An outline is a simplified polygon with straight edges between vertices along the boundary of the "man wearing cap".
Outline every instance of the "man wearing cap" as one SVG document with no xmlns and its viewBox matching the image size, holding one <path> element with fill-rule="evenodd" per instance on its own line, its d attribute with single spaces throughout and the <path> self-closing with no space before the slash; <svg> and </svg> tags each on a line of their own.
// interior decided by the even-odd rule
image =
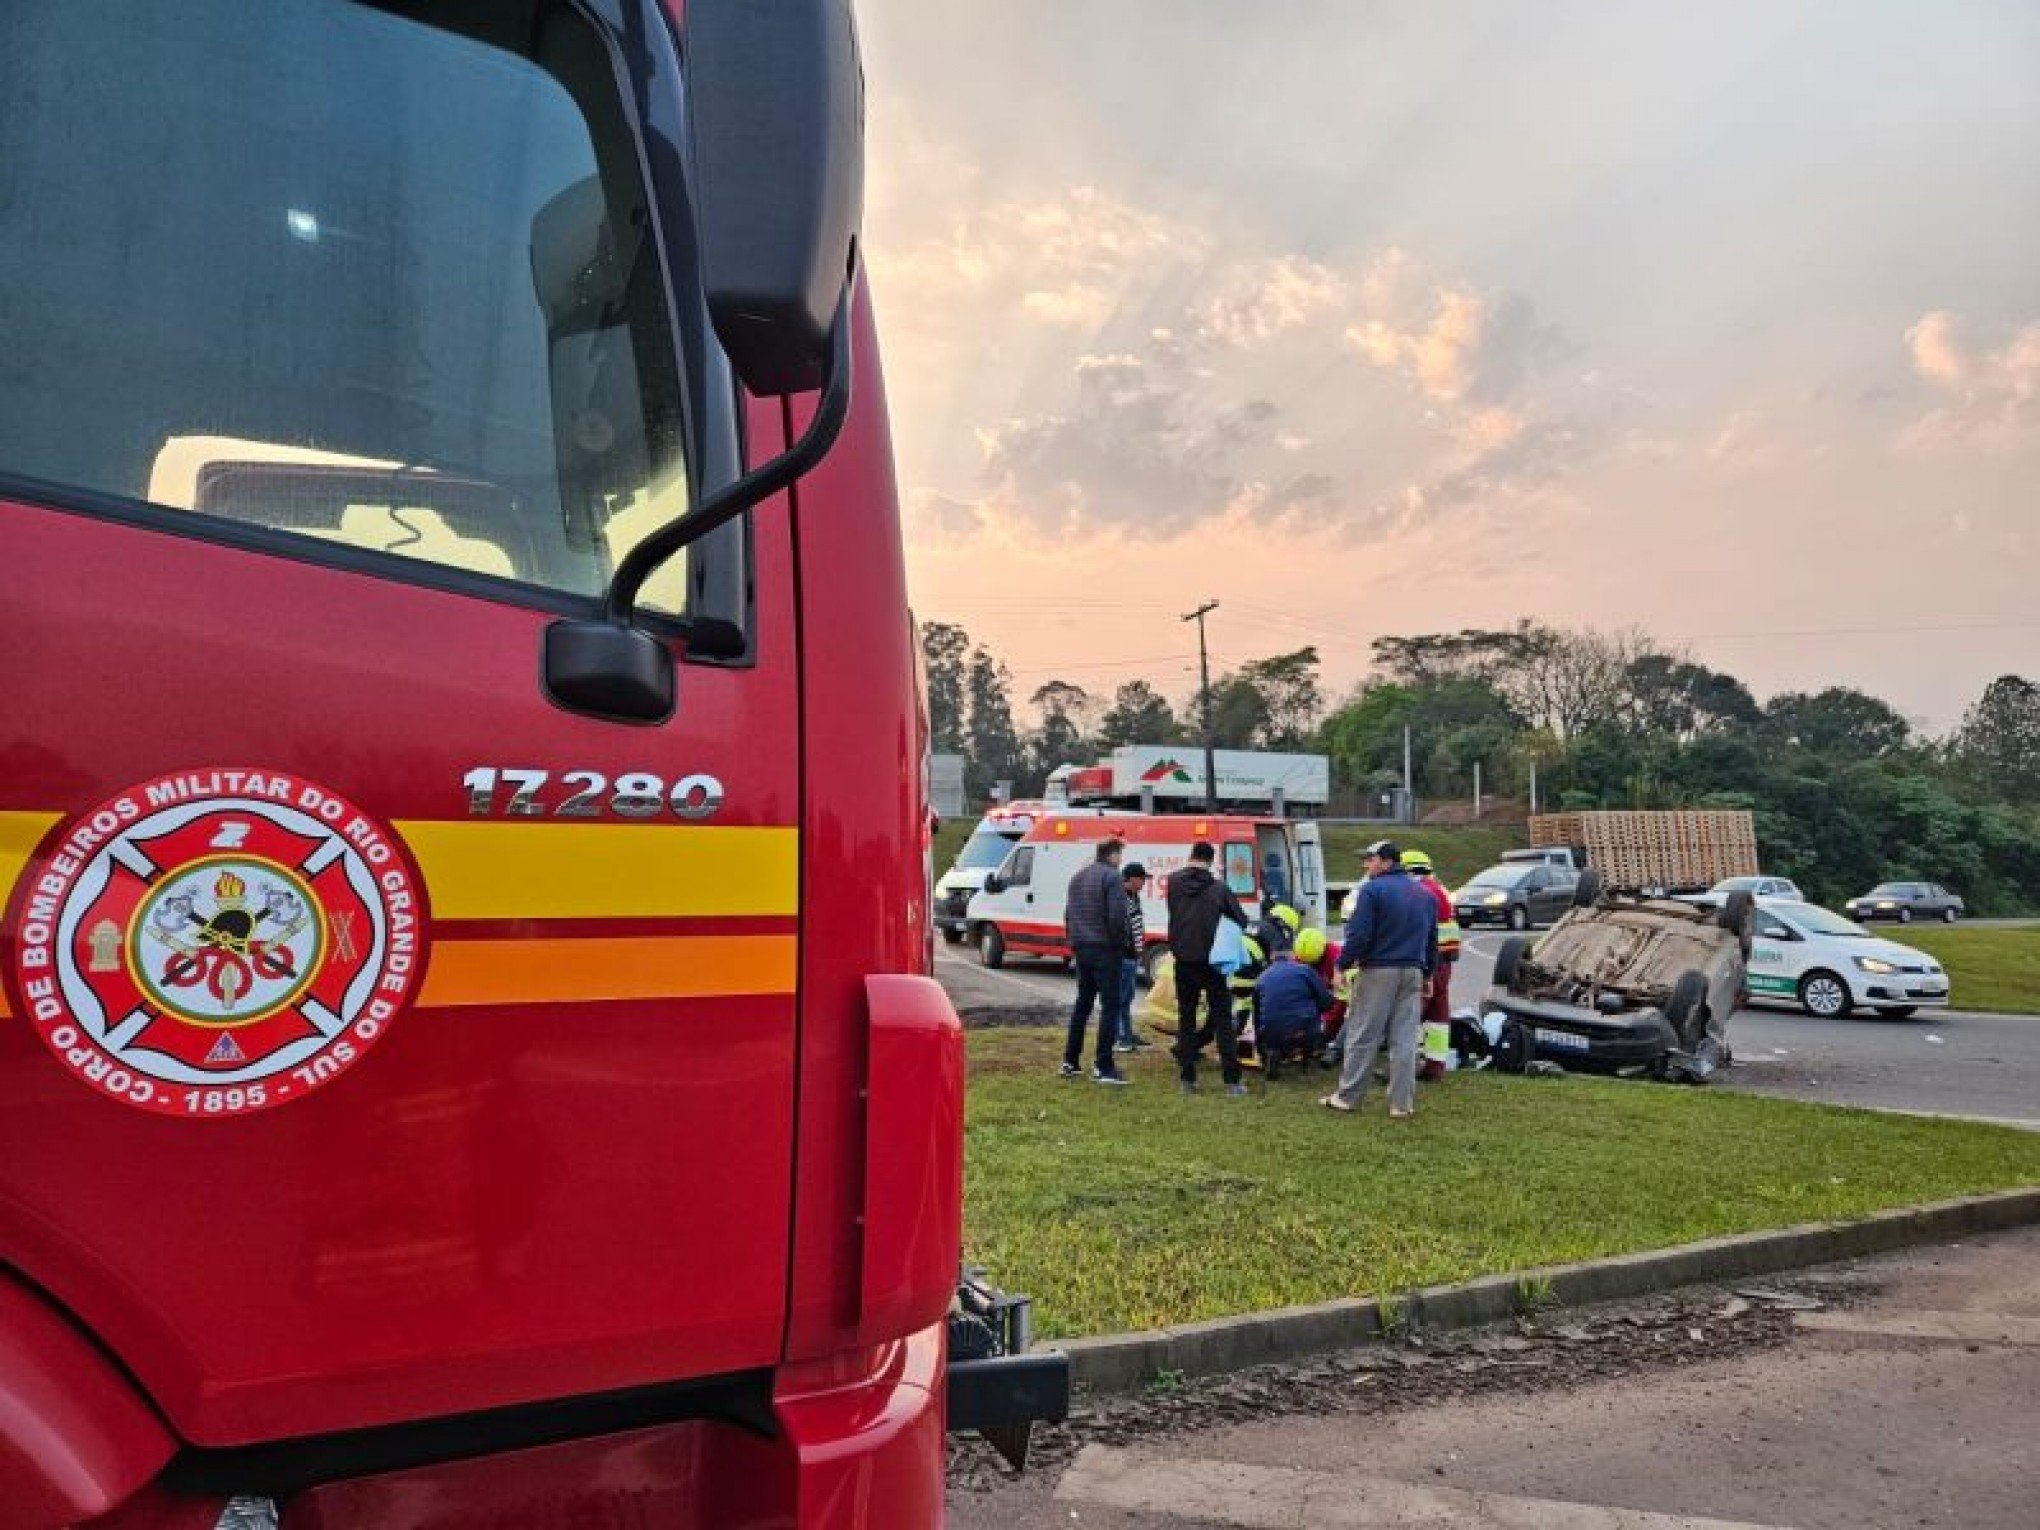
<svg viewBox="0 0 2040 1530">
<path fill-rule="evenodd" d="M 1390 1060 L 1389 1115 L 1396 1120 L 1413 1116 L 1421 1005 L 1437 960 L 1437 910 L 1433 899 L 1402 869 L 1400 848 L 1384 839 L 1363 852 L 1367 878 L 1358 890 L 1339 959 L 1340 970 L 1357 967 L 1346 1028 L 1347 1038 L 1338 1088 L 1319 1102 L 1333 1111 L 1353 1112 L 1360 1104 L 1378 1052 L 1386 1038 Z"/>
<path fill-rule="evenodd" d="M 1142 899 L 1147 881 L 1147 872 L 1140 862 L 1128 862 L 1122 868 L 1120 874 L 1126 897 L 1128 921 L 1128 942 L 1121 963 L 1121 984 L 1117 1012 L 1114 1018 L 1115 1052 L 1127 1053 L 1145 1049 L 1150 1045 L 1135 1033 L 1130 1016 L 1138 984 L 1139 962 L 1145 950 L 1145 931 Z"/>
</svg>

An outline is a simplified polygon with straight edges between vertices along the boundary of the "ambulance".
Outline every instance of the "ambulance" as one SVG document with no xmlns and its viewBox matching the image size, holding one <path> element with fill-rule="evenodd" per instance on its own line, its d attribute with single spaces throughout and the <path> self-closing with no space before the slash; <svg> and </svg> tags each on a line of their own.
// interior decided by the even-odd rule
<svg viewBox="0 0 2040 1530">
<path fill-rule="evenodd" d="M 933 921 L 947 943 L 960 946 L 968 936 L 968 902 L 1005 858 L 1013 844 L 1020 840 L 1040 817 L 1052 811 L 1096 811 L 1062 807 L 1039 800 L 1024 800 L 993 807 L 979 820 L 954 861 L 934 885 Z"/>
<path fill-rule="evenodd" d="M 1072 955 L 1064 929 L 1065 897 L 1072 876 L 1095 857 L 1099 842 L 1113 836 L 1126 843 L 1121 865 L 1140 863 L 1150 875 L 1141 901 L 1146 938 L 1141 970 L 1146 977 L 1168 945 L 1167 890 L 1170 875 L 1188 865 L 1193 845 L 1209 841 L 1216 851 L 1213 873 L 1223 878 L 1250 916 L 1257 917 L 1268 899 L 1289 903 L 1303 914 L 1306 924 L 1323 926 L 1326 910 L 1321 838 L 1316 823 L 1282 818 L 1106 813 L 1085 817 L 1055 815 L 1039 819 L 969 902 L 966 932 L 984 966 L 1000 968 L 1011 955 L 1067 961 Z"/>
</svg>

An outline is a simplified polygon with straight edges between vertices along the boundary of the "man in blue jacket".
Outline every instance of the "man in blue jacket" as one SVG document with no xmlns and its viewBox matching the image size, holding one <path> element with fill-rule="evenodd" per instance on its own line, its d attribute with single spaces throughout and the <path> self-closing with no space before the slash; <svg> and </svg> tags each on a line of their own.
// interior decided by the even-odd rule
<svg viewBox="0 0 2040 1530">
<path fill-rule="evenodd" d="M 1326 1108 L 1350 1113 L 1360 1104 L 1377 1055 L 1386 1036 L 1390 1060 L 1389 1113 L 1394 1120 L 1413 1117 L 1421 1004 L 1437 960 L 1437 908 L 1430 895 L 1402 870 L 1399 846 L 1383 839 L 1364 852 L 1368 879 L 1360 886 L 1338 961 L 1341 971 L 1358 967 L 1349 1005 L 1343 1063 L 1338 1088 L 1320 1101 Z"/>
<path fill-rule="evenodd" d="M 1334 1003 L 1332 992 L 1317 971 L 1290 949 L 1276 954 L 1254 984 L 1253 1013 L 1256 1047 L 1264 1062 L 1306 1046 L 1314 1054 L 1322 1029 L 1322 1017 Z M 1322 931 L 1305 932 L 1315 936 L 1322 946 Z"/>
</svg>

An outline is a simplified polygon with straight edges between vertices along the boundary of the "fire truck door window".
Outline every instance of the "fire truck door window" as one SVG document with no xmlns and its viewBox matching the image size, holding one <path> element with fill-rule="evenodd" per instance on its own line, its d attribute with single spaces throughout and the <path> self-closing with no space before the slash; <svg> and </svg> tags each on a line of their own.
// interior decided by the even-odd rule
<svg viewBox="0 0 2040 1530">
<path fill-rule="evenodd" d="M 0 476 L 47 485 L 52 502 L 88 513 L 107 495 L 192 514 L 181 530 L 251 524 L 355 552 L 335 557 L 389 576 L 433 578 L 420 563 L 593 597 L 628 546 L 687 507 L 681 367 L 637 144 L 603 39 L 567 0 L 499 7 L 413 3 L 400 15 L 351 0 L 190 0 L 138 7 L 105 0 L 23 0 L 0 9 L 0 171 Z M 647 603 L 680 610 L 686 570 L 674 566 L 653 583 Z"/>
<path fill-rule="evenodd" d="M 1256 895 L 1257 887 L 1255 847 L 1249 842 L 1227 842 L 1222 846 L 1225 880 L 1227 885 L 1236 896 L 1250 899 Z"/>
</svg>

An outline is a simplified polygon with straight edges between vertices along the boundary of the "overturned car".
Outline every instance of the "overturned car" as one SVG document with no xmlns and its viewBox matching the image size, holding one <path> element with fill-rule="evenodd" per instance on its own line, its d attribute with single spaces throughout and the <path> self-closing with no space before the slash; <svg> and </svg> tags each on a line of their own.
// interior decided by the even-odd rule
<svg viewBox="0 0 2040 1530">
<path fill-rule="evenodd" d="M 1725 1024 L 1744 998 L 1755 905 L 1747 891 L 1732 892 L 1719 909 L 1703 910 L 1685 902 L 1603 891 L 1596 872 L 1582 875 L 1573 909 L 1537 941 L 1512 937 L 1500 950 L 1484 1009 L 1503 1018 L 1493 1064 L 1505 1071 L 1522 1071 L 1538 1059 L 1572 1068 L 1701 1084 L 1730 1059 Z"/>
</svg>

